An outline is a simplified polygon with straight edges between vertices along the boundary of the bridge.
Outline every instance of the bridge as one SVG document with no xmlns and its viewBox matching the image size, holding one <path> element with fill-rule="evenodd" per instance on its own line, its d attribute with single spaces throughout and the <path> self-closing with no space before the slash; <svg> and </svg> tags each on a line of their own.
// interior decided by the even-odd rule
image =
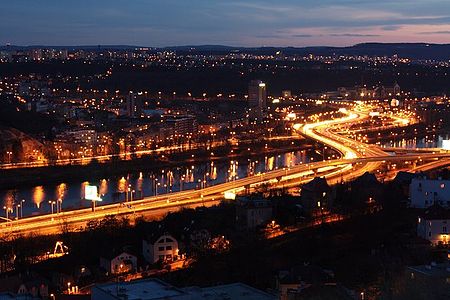
<svg viewBox="0 0 450 300">
<path fill-rule="evenodd" d="M 375 145 L 370 145 L 356 141 L 333 132 L 334 127 L 348 126 L 356 122 L 363 121 L 370 116 L 362 109 L 356 109 L 343 118 L 302 125 L 296 123 L 293 127 L 297 132 L 332 148 L 341 153 L 341 158 L 297 165 L 289 168 L 278 169 L 197 190 L 188 190 L 144 198 L 140 200 L 128 201 L 125 206 L 121 203 L 108 204 L 100 206 L 94 211 L 89 208 L 80 209 L 44 215 L 29 217 L 2 223 L 0 227 L 0 237 L 6 237 L 15 234 L 57 234 L 64 230 L 74 230 L 83 229 L 87 222 L 101 219 L 108 215 L 125 216 L 133 218 L 138 216 L 151 217 L 162 216 L 168 212 L 175 211 L 182 207 L 191 207 L 216 204 L 223 198 L 223 194 L 228 191 L 239 192 L 249 187 L 255 187 L 267 183 L 274 187 L 278 187 L 282 185 L 297 186 L 310 180 L 315 176 L 324 176 L 332 183 L 342 180 L 350 180 L 361 175 L 365 172 L 375 171 L 385 162 L 411 162 L 411 168 L 416 171 L 425 170 L 446 166 L 450 164 L 450 154 L 441 152 L 410 153 L 395 155 L 389 153 Z M 427 164 L 418 167 L 412 162 L 424 162 L 432 161 Z"/>
</svg>

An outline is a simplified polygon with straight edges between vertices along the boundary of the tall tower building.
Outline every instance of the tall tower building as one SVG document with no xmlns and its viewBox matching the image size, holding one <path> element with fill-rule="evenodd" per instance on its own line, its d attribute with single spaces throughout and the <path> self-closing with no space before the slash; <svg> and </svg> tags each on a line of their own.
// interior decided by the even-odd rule
<svg viewBox="0 0 450 300">
<path fill-rule="evenodd" d="M 266 111 L 267 107 L 267 97 L 266 84 L 260 80 L 252 80 L 249 85 L 248 92 L 248 102 L 249 106 L 257 115 L 262 116 L 265 111 Z"/>
<path fill-rule="evenodd" d="M 131 118 L 137 118 L 141 116 L 142 112 L 142 98 L 140 97 L 136 94 L 132 92 L 130 92 L 127 97 L 126 106 L 127 116 Z"/>
</svg>

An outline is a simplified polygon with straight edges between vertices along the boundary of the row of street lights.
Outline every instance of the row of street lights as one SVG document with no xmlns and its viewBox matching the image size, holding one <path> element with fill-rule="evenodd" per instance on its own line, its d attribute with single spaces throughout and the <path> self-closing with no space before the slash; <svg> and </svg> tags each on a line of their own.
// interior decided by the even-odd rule
<svg viewBox="0 0 450 300">
<path fill-rule="evenodd" d="M 10 215 L 14 212 L 14 209 L 12 208 L 15 207 L 15 219 L 18 220 L 19 218 L 23 218 L 23 207 L 25 200 L 23 199 L 18 203 L 14 203 L 13 202 L 13 207 L 5 206 L 3 208 L 5 211 L 5 216 L 7 220 L 11 220 L 9 219 Z M 20 210 L 20 215 L 19 213 Z"/>
<path fill-rule="evenodd" d="M 56 204 L 56 213 L 59 214 L 61 212 L 62 208 L 62 200 L 61 198 L 55 201 L 54 200 L 52 201 L 48 201 L 48 202 L 51 206 L 51 213 L 53 216 L 54 212 L 54 207 Z"/>
<path fill-rule="evenodd" d="M 6 220 L 11 221 L 10 216 L 14 211 L 14 207 L 15 209 L 15 218 L 13 219 L 17 220 L 21 218 L 23 218 L 23 208 L 25 201 L 23 198 L 19 203 L 14 203 L 13 206 L 2 206 L 5 211 L 5 216 Z M 56 212 L 57 214 L 61 213 L 62 209 L 62 199 L 59 199 L 55 201 L 48 201 L 48 202 L 51 206 L 51 214 L 52 216 L 55 212 L 55 205 L 56 207 Z"/>
</svg>

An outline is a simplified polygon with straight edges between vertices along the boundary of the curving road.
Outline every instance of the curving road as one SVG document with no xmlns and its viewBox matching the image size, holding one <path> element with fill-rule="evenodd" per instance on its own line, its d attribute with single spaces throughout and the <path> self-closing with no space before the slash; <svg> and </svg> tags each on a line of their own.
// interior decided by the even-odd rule
<svg viewBox="0 0 450 300">
<path fill-rule="evenodd" d="M 323 176 L 334 180 L 338 178 L 348 180 L 361 175 L 365 172 L 376 170 L 385 161 L 414 161 L 420 159 L 443 158 L 450 158 L 448 153 L 427 153 L 399 155 L 390 155 L 376 146 L 364 144 L 339 135 L 333 132 L 333 128 L 350 125 L 368 118 L 368 113 L 360 110 L 347 113 L 347 117 L 293 127 L 300 133 L 304 135 L 339 151 L 343 157 L 339 159 L 322 161 L 306 164 L 301 164 L 290 168 L 280 169 L 243 178 L 233 181 L 208 187 L 200 190 L 190 190 L 146 198 L 125 203 L 108 204 L 97 207 L 96 212 L 89 209 L 81 209 L 62 212 L 58 214 L 37 216 L 1 223 L 0 230 L 0 237 L 6 238 L 15 234 L 58 234 L 65 230 L 76 230 L 84 227 L 88 221 L 99 220 L 109 215 L 127 216 L 131 218 L 139 216 L 152 217 L 160 216 L 185 206 L 211 205 L 223 198 L 223 194 L 228 191 L 237 192 L 244 189 L 254 187 L 264 183 L 270 183 L 276 186 L 287 184 L 299 184 L 310 180 L 315 176 Z"/>
</svg>

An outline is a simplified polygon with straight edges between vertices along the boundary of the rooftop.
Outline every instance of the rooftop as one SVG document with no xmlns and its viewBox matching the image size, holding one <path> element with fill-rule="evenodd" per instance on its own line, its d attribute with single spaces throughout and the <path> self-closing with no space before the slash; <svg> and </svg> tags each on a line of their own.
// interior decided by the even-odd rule
<svg viewBox="0 0 450 300">
<path fill-rule="evenodd" d="M 125 298 L 128 300 L 146 300 L 165 299 L 169 299 L 184 295 L 187 293 L 168 284 L 158 279 L 150 278 L 148 279 L 140 280 L 128 282 L 112 283 L 97 285 L 92 290 L 93 295 L 92 299 L 95 300 L 95 294 L 96 290 L 109 294 L 112 298 L 121 299 Z"/>
<path fill-rule="evenodd" d="M 427 265 L 411 266 L 407 268 L 410 270 L 421 274 L 427 276 L 434 278 L 441 278 L 445 279 L 449 277 L 450 275 L 450 265 L 447 263 L 436 264 L 432 263 L 433 264 Z"/>
<path fill-rule="evenodd" d="M 276 297 L 262 291 L 254 288 L 242 283 L 234 283 L 232 284 L 222 285 L 204 288 L 186 288 L 185 290 L 189 292 L 190 296 L 182 299 L 200 299 L 221 300 L 230 299 L 237 300 L 241 299 L 250 300 L 267 300 L 276 299 Z"/>
<path fill-rule="evenodd" d="M 446 220 L 450 219 L 450 210 L 443 207 L 436 203 L 435 204 L 428 208 L 423 214 L 424 219 L 429 220 Z"/>
<path fill-rule="evenodd" d="M 330 187 L 327 182 L 325 178 L 319 177 L 315 177 L 315 178 L 302 186 L 302 190 L 313 192 L 317 192 L 328 191 L 330 190 Z"/>
<path fill-rule="evenodd" d="M 92 289 L 92 300 L 101 299 L 106 299 L 101 293 L 105 293 L 110 295 L 110 299 L 145 300 L 170 299 L 185 300 L 203 299 L 216 300 L 236 299 L 261 300 L 274 300 L 276 297 L 257 289 L 242 283 L 236 283 L 216 286 L 203 288 L 197 287 L 189 287 L 180 289 L 158 279 L 150 278 L 129 282 L 112 283 L 97 285 Z"/>
</svg>

